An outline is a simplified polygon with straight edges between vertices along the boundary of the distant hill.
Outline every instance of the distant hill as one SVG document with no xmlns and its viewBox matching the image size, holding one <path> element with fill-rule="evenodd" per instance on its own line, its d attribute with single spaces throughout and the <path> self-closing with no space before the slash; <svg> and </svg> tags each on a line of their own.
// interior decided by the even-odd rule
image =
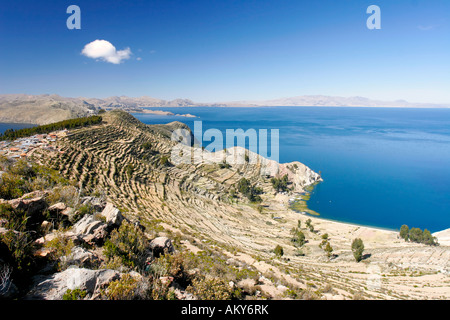
<svg viewBox="0 0 450 320">
<path fill-rule="evenodd" d="M 105 98 L 72 98 L 46 94 L 40 95 L 14 94 L 0 95 L 0 122 L 43 124 L 47 124 L 73 118 L 83 117 L 97 113 L 101 109 L 110 110 L 119 109 L 130 112 L 138 112 L 147 107 L 191 107 L 200 106 L 223 107 L 250 107 L 273 106 L 313 106 L 348 107 L 384 107 L 417 108 L 448 108 L 450 105 L 444 105 L 417 103 L 411 103 L 404 100 L 392 101 L 385 101 L 373 100 L 362 97 L 338 97 L 318 95 L 310 95 L 270 100 L 219 102 L 196 102 L 186 99 L 165 100 L 146 96 L 138 97 L 116 96 Z"/>
<path fill-rule="evenodd" d="M 30 123 L 39 125 L 52 123 L 68 119 L 82 117 L 95 113 L 99 109 L 88 103 L 74 99 L 61 97 L 57 95 L 40 95 L 12 94 L 10 95 L 0 95 L 0 122 Z"/>
<path fill-rule="evenodd" d="M 272 100 L 246 101 L 239 101 L 223 103 L 223 106 L 237 107 L 242 106 L 256 107 L 263 106 L 318 106 L 341 107 L 392 107 L 415 108 L 448 108 L 450 105 L 427 104 L 423 103 L 412 103 L 404 100 L 390 101 L 373 100 L 362 97 L 343 97 L 335 96 L 313 95 L 307 95 L 303 96 L 300 96 L 276 99 Z"/>
<path fill-rule="evenodd" d="M 94 98 L 82 98 L 84 97 L 72 98 L 64 97 L 57 95 L 50 95 L 46 94 L 40 95 L 14 94 L 9 94 L 5 95 L 0 95 L 0 122 L 17 123 L 29 123 L 43 125 L 69 119 L 88 116 L 88 115 L 97 114 L 100 109 L 110 110 L 115 109 L 119 109 L 131 112 L 141 111 L 145 107 L 171 107 L 194 106 L 194 102 L 186 99 L 177 99 L 172 101 L 168 101 L 144 96 L 136 98 L 123 96 L 119 97 L 109 97 L 104 99 Z"/>
</svg>

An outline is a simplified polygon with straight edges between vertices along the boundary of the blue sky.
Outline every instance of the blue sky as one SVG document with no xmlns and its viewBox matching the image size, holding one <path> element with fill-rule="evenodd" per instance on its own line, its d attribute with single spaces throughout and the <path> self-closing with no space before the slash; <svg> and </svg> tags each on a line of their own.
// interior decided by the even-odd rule
<svg viewBox="0 0 450 320">
<path fill-rule="evenodd" d="M 81 0 L 27 1 L 3 1 L 0 7 L 0 93 L 24 93 L 33 94 L 54 93 L 66 96 L 104 97 L 116 95 L 140 96 L 145 95 L 164 99 L 187 98 L 200 102 L 267 99 L 314 94 L 346 96 L 362 96 L 384 100 L 404 99 L 414 102 L 450 103 L 450 0 L 410 0 L 382 1 L 322 0 L 298 1 L 233 0 L 181 1 L 168 0 L 148 1 L 87 1 Z M 81 54 L 84 47 L 95 40 L 107 40 L 119 51 L 129 49 L 129 57 L 116 64 Z M 374 4 L 381 8 L 381 30 L 370 30 L 366 27 L 367 7 Z M 81 8 L 81 30 L 67 30 L 67 7 L 74 4 Z"/>
</svg>

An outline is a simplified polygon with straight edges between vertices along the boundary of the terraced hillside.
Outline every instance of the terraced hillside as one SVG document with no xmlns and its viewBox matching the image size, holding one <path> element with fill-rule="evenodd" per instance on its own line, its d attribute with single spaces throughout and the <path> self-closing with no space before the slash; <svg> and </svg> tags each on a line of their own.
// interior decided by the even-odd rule
<svg viewBox="0 0 450 320">
<path fill-rule="evenodd" d="M 170 163 L 170 154 L 175 143 L 170 138 L 173 130 L 188 127 L 178 121 L 167 125 L 146 126 L 124 111 L 112 111 L 104 115 L 102 124 L 72 131 L 70 135 L 58 142 L 61 153 L 55 154 L 35 153 L 36 157 L 60 170 L 64 175 L 75 179 L 85 192 L 102 192 L 127 215 L 138 217 L 143 221 L 158 225 L 173 234 L 179 232 L 185 239 L 185 248 L 195 253 L 205 246 L 218 250 L 231 261 L 260 272 L 259 287 L 266 296 L 276 298 L 295 297 L 298 292 L 307 292 L 310 298 L 338 299 L 359 297 L 376 298 L 435 298 L 450 297 L 449 259 L 450 255 L 449 247 L 426 247 L 422 245 L 406 243 L 393 232 L 331 222 L 299 214 L 289 209 L 287 200 L 293 195 L 285 193 L 276 193 L 270 180 L 272 176 L 287 175 L 294 192 L 300 192 L 310 184 L 320 181 L 320 176 L 298 162 L 287 164 L 276 164 L 244 150 L 250 158 L 256 157 L 256 164 L 245 161 L 241 164 L 226 166 L 215 163 L 182 164 L 176 165 Z M 263 191 L 260 204 L 250 203 L 246 197 L 237 190 L 237 184 L 244 177 L 254 186 Z M 363 238 L 368 255 L 360 264 L 354 261 L 350 248 L 352 238 Z M 301 249 L 292 242 L 291 229 L 298 226 L 299 219 L 307 241 Z M 334 249 L 332 257 L 328 257 L 320 245 L 326 232 Z M 274 256 L 273 250 L 278 244 L 285 250 L 282 258 Z M 306 219 L 311 219 L 315 230 L 305 229 Z M 271 169 L 269 174 L 261 175 L 261 166 Z M 232 154 L 244 151 L 236 148 L 225 152 Z"/>
</svg>

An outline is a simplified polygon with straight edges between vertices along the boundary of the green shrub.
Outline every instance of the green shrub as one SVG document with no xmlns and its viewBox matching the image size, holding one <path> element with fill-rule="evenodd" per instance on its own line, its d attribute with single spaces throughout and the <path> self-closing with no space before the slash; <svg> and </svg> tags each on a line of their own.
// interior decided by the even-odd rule
<svg viewBox="0 0 450 320">
<path fill-rule="evenodd" d="M 171 164 L 168 157 L 166 156 L 161 156 L 159 161 L 160 163 L 160 165 L 167 167 L 169 167 Z"/>
<path fill-rule="evenodd" d="M 1 178 L 0 189 L 0 198 L 8 200 L 21 197 L 24 193 L 23 186 L 24 188 L 25 182 L 20 175 L 4 172 Z"/>
<path fill-rule="evenodd" d="M 277 245 L 274 250 L 275 255 L 278 257 L 280 257 L 284 255 L 284 251 L 282 247 L 279 245 Z"/>
<path fill-rule="evenodd" d="M 231 300 L 233 297 L 233 293 L 234 291 L 224 279 L 209 277 L 200 277 L 202 278 L 197 278 L 192 281 L 192 285 L 188 286 L 186 290 L 196 296 L 200 300 Z"/>
<path fill-rule="evenodd" d="M 67 237 L 65 237 L 61 231 L 58 231 L 55 238 L 45 243 L 44 247 L 50 250 L 50 256 L 52 260 L 58 261 L 58 267 L 57 267 L 59 271 L 64 270 L 67 266 L 65 261 L 61 260 L 62 257 L 66 257 L 70 255 L 74 246 L 73 241 Z"/>
<path fill-rule="evenodd" d="M 153 261 L 150 266 L 148 270 L 152 276 L 157 278 L 165 276 L 173 277 L 176 282 L 181 285 L 187 285 L 190 281 L 190 276 L 184 271 L 186 270 L 185 263 L 185 256 L 180 253 L 171 254 L 165 253 L 167 254 L 162 255 Z"/>
<path fill-rule="evenodd" d="M 109 300 L 135 300 L 140 296 L 138 290 L 139 286 L 138 285 L 138 280 L 128 274 L 124 274 L 121 278 L 110 283 L 105 291 L 106 298 Z"/>
<path fill-rule="evenodd" d="M 293 236 L 291 240 L 296 245 L 301 247 L 302 246 L 306 243 L 305 236 L 303 232 L 297 228 L 293 228 L 291 231 L 292 236 Z"/>
<path fill-rule="evenodd" d="M 33 241 L 30 234 L 27 230 L 27 214 L 21 210 L 15 210 L 8 204 L 0 204 L 0 218 L 7 222 L 2 226 L 9 231 L 0 234 L 0 242 L 5 245 L 14 263 L 13 268 L 24 272 L 29 268 L 32 261 Z"/>
<path fill-rule="evenodd" d="M 70 290 L 72 289 L 67 289 L 63 296 L 63 300 L 81 300 L 85 298 L 87 294 L 88 293 L 84 290 L 78 289 Z"/>
<path fill-rule="evenodd" d="M 141 229 L 126 221 L 124 221 L 120 227 L 121 228 L 112 231 L 109 239 L 107 239 L 104 245 L 104 253 L 107 258 L 110 259 L 114 257 L 119 257 L 124 265 L 130 268 L 143 268 L 145 260 L 149 253 L 149 246 L 147 238 Z"/>
<path fill-rule="evenodd" d="M 329 241 L 327 241 L 326 245 L 324 249 L 324 250 L 326 253 L 328 258 L 330 258 L 332 254 L 333 250 L 332 246 L 331 246 Z"/>
<path fill-rule="evenodd" d="M 79 199 L 79 192 L 77 188 L 73 186 L 67 185 L 65 186 L 59 186 L 52 189 L 46 198 L 50 205 L 55 204 L 59 202 L 64 202 L 67 206 L 71 207 L 75 207 L 78 203 Z"/>
<path fill-rule="evenodd" d="M 312 220 L 310 219 L 309 218 L 306 222 L 306 226 L 309 228 L 310 232 L 314 232 L 314 226 L 312 224 Z"/>
<path fill-rule="evenodd" d="M 95 212 L 94 206 L 92 204 L 88 203 L 87 204 L 81 205 L 77 210 L 75 214 L 71 219 L 71 223 L 74 224 L 78 221 L 82 219 L 85 215 L 93 215 Z"/>
</svg>

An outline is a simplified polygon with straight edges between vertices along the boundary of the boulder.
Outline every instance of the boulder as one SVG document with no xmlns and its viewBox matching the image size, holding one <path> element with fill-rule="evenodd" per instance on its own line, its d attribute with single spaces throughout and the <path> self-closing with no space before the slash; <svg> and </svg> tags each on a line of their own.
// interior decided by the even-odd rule
<svg viewBox="0 0 450 320">
<path fill-rule="evenodd" d="M 99 220 L 95 220 L 94 215 L 86 215 L 74 225 L 72 229 L 72 233 L 78 238 L 90 244 L 95 244 L 99 243 L 108 236 L 108 228 L 107 224 Z"/>
<path fill-rule="evenodd" d="M 58 213 L 66 209 L 67 207 L 64 203 L 60 202 L 49 207 L 48 210 L 51 213 Z"/>
<path fill-rule="evenodd" d="M 38 213 L 40 213 L 47 208 L 47 204 L 44 198 L 45 197 L 35 197 L 37 198 L 27 199 L 21 198 L 10 200 L 8 202 L 14 210 L 21 210 L 27 213 L 27 216 L 32 216 Z"/>
<path fill-rule="evenodd" d="M 70 217 L 74 214 L 75 210 L 75 209 L 70 207 L 66 207 L 65 209 L 61 211 L 61 214 L 65 216 Z"/>
<path fill-rule="evenodd" d="M 85 249 L 79 246 L 75 246 L 71 251 L 71 254 L 68 256 L 62 258 L 63 262 L 67 265 L 75 265 L 81 267 L 92 267 L 97 265 L 101 261 L 100 260 L 97 255 L 95 255 L 92 251 L 88 250 Z"/>
<path fill-rule="evenodd" d="M 102 221 L 94 219 L 93 215 L 86 215 L 81 219 L 74 225 L 72 230 L 75 234 L 79 235 L 83 235 L 91 233 L 97 228 L 104 224 Z"/>
<path fill-rule="evenodd" d="M 86 291 L 88 295 L 92 295 L 98 292 L 112 281 L 116 280 L 120 278 L 120 273 L 117 271 L 108 269 L 94 270 L 76 267 L 67 269 L 65 271 L 54 274 L 50 276 L 42 276 L 36 277 L 32 288 L 26 296 L 25 299 L 30 300 L 62 300 L 64 294 L 69 289 L 73 290 L 78 289 Z"/>
<path fill-rule="evenodd" d="M 118 209 L 111 203 L 107 203 L 105 207 L 101 213 L 102 216 L 106 218 L 106 223 L 107 221 L 108 226 L 120 227 L 121 224 L 124 219 L 124 218 L 119 209 Z"/>
<path fill-rule="evenodd" d="M 80 203 L 83 205 L 91 205 L 94 209 L 95 211 L 100 212 L 104 209 L 106 205 L 106 201 L 96 197 L 87 196 L 80 199 Z"/>
<path fill-rule="evenodd" d="M 45 220 L 41 223 L 40 228 L 41 232 L 43 232 L 45 234 L 49 233 L 52 229 L 53 228 L 53 224 L 50 222 Z"/>
<path fill-rule="evenodd" d="M 159 257 L 162 253 L 163 255 L 167 249 L 168 254 L 174 252 L 174 248 L 170 239 L 166 237 L 157 237 L 150 242 L 150 247 L 153 253 L 154 258 L 155 257 Z"/>
</svg>

